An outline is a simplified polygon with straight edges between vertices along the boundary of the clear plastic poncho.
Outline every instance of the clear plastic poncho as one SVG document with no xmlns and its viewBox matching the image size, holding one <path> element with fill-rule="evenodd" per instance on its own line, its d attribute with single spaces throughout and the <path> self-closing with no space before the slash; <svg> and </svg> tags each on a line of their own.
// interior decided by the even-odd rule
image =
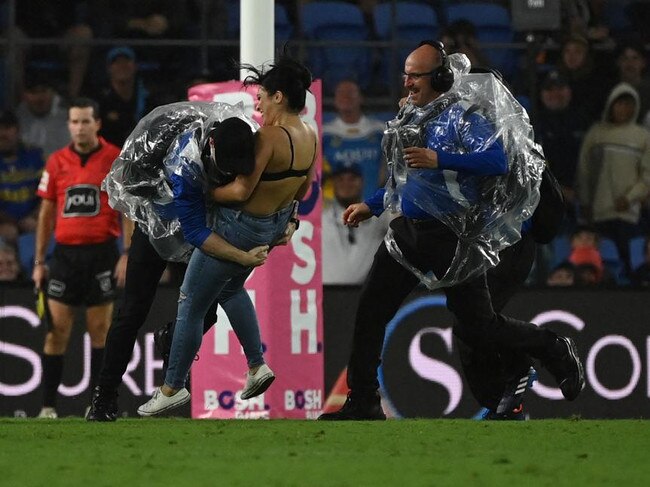
<svg viewBox="0 0 650 487">
<path fill-rule="evenodd" d="M 459 237 L 455 255 L 444 277 L 426 274 L 408 261 L 396 242 L 391 229 L 384 238 L 388 249 L 395 259 L 411 271 L 430 289 L 452 286 L 476 276 L 497 265 L 499 261 L 499 251 L 517 242 L 521 237 L 521 224 L 531 217 L 539 201 L 539 186 L 545 163 L 541 147 L 534 142 L 534 135 L 527 113 L 503 84 L 491 73 L 470 73 L 471 65 L 464 54 L 449 55 L 449 63 L 455 77 L 453 87 L 446 93 L 425 107 L 419 108 L 407 103 L 394 120 L 388 122 L 382 143 L 382 148 L 388 164 L 390 177 L 386 185 L 384 207 L 397 213 L 401 212 L 402 194 L 408 178 L 409 200 L 419 208 L 447 225 Z M 431 170 L 418 170 L 407 167 L 402 156 L 404 147 L 414 146 L 425 147 L 427 139 L 435 139 L 439 145 L 435 149 L 458 154 L 470 152 L 459 141 L 460 137 L 447 137 L 451 131 L 461 132 L 462 140 L 472 146 L 471 152 L 481 152 L 500 140 L 507 157 L 508 173 L 502 176 L 471 176 L 448 170 L 438 171 L 437 178 L 444 178 L 444 184 L 431 176 Z M 479 121 L 475 137 L 467 122 L 468 114 L 473 114 L 473 124 Z"/>
<path fill-rule="evenodd" d="M 108 194 L 110 206 L 138 224 L 141 230 L 148 235 L 153 246 L 164 259 L 174 261 L 188 261 L 194 247 L 184 240 L 179 222 L 174 209 L 173 192 L 168 178 L 173 174 L 180 175 L 194 186 L 199 185 L 207 190 L 206 174 L 201 157 L 208 133 L 213 124 L 232 117 L 242 118 L 255 131 L 259 128 L 258 124 L 245 115 L 243 103 L 235 105 L 218 102 L 178 102 L 158 107 L 142 118 L 125 142 L 121 151 L 103 182 L 103 188 Z"/>
</svg>

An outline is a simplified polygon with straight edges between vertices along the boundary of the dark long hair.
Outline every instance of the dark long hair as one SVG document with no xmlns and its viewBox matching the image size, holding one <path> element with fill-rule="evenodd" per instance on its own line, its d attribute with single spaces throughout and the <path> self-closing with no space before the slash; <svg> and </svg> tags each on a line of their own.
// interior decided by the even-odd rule
<svg viewBox="0 0 650 487">
<path fill-rule="evenodd" d="M 246 77 L 243 82 L 245 86 L 256 84 L 262 86 L 271 96 L 279 91 L 287 97 L 289 108 L 293 112 L 298 113 L 302 111 L 305 106 L 306 94 L 312 82 L 312 75 L 308 68 L 301 63 L 291 58 L 286 53 L 281 55 L 276 62 L 265 67 L 257 68 L 251 65 L 242 65 L 241 68 L 247 70 L 252 73 Z"/>
</svg>

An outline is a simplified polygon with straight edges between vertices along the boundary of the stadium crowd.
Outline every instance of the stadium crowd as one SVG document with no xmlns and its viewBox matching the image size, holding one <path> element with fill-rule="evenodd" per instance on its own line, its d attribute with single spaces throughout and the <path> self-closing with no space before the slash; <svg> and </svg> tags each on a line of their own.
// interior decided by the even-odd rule
<svg viewBox="0 0 650 487">
<path fill-rule="evenodd" d="M 568 213 L 561 235 L 539 251 L 528 285 L 603 286 L 647 286 L 650 257 L 650 81 L 648 77 L 645 20 L 650 18 L 650 1 L 573 0 L 562 2 L 562 29 L 537 33 L 533 59 L 515 43 L 525 40 L 525 33 L 501 26 L 511 36 L 505 45 L 489 35 L 469 7 L 464 18 L 452 10 L 468 2 L 433 0 L 409 3 L 428 8 L 434 16 L 431 32 L 445 43 L 449 52 L 462 52 L 478 65 L 497 69 L 530 114 L 538 141 L 543 145 L 548 164 L 562 185 Z M 119 147 L 140 118 L 158 104 L 184 99 L 189 85 L 235 78 L 236 30 L 232 25 L 236 2 L 209 0 L 125 2 L 69 0 L 57 3 L 40 0 L 15 1 L 15 24 L 8 24 L 9 1 L 1 2 L 1 28 L 5 39 L 22 39 L 13 53 L 13 92 L 3 89 L 0 118 L 0 237 L 4 246 L 15 249 L 20 265 L 16 280 L 32 274 L 35 223 L 39 202 L 35 192 L 41 172 L 51 153 L 68 145 L 67 103 L 80 94 L 98 101 L 102 123 L 100 136 Z M 383 74 L 392 48 L 363 46 L 357 49 L 366 60 L 332 73 L 322 52 L 308 46 L 300 50 L 308 66 L 324 81 L 324 138 L 326 215 L 366 195 L 386 179 L 380 145 L 383 124 L 396 112 L 396 100 L 389 100 L 391 79 Z M 336 263 L 378 244 L 386 222 L 366 231 L 338 228 L 334 220 L 324 225 L 324 238 L 332 242 L 323 259 Z M 309 7 L 319 4 L 315 0 L 276 1 L 276 24 L 284 17 L 289 28 L 283 35 L 297 51 L 303 41 L 317 40 L 310 32 Z M 364 0 L 337 2 L 359 10 L 367 40 L 382 40 L 379 11 L 385 2 Z M 196 39 L 202 35 L 195 20 L 208 15 L 203 29 L 210 38 L 234 41 L 209 48 L 207 62 L 201 62 L 195 46 L 163 44 L 165 39 Z M 330 266 L 325 284 L 354 284 L 363 279 L 347 265 Z M 509 1 L 483 1 L 476 4 L 509 14 Z M 135 40 L 132 45 L 93 43 L 93 39 Z M 43 38 L 53 42 L 31 42 Z"/>
</svg>

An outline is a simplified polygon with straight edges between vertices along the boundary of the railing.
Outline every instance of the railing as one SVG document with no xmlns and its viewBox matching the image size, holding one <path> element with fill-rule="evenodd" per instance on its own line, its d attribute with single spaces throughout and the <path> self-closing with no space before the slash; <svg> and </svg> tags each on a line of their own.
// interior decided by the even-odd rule
<svg viewBox="0 0 650 487">
<path fill-rule="evenodd" d="M 195 39 L 170 39 L 96 38 L 80 41 L 58 38 L 27 38 L 19 36 L 15 28 L 16 22 L 16 8 L 17 0 L 7 0 L 7 26 L 4 37 L 0 38 L 0 48 L 4 53 L 5 72 L 4 87 L 4 98 L 8 107 L 13 107 L 17 101 L 15 97 L 17 79 L 15 69 L 18 51 L 25 46 L 46 46 L 87 45 L 93 47 L 103 47 L 125 45 L 136 47 L 144 46 L 165 47 L 183 47 L 196 48 L 200 71 L 209 71 L 209 49 L 226 47 L 233 48 L 239 47 L 239 39 L 216 39 L 208 37 L 207 15 L 203 15 L 197 24 L 199 32 Z M 393 40 L 343 41 L 324 41 L 308 40 L 298 37 L 289 41 L 290 50 L 301 60 L 309 65 L 308 49 L 314 47 L 358 47 L 374 49 L 378 51 L 379 56 L 389 55 L 388 73 L 397 73 L 387 82 L 387 89 L 381 93 L 371 93 L 366 95 L 366 105 L 369 110 L 393 110 L 401 92 L 401 84 L 397 75 L 402 69 L 399 59 L 399 51 L 404 48 L 413 47 L 411 42 L 403 42 L 396 39 L 396 27 L 393 25 Z M 530 81 L 529 93 L 531 100 L 535 101 L 534 71 L 535 39 L 530 42 L 496 43 L 482 43 L 481 49 L 507 49 L 515 51 L 518 58 L 525 53 L 526 64 L 524 68 Z M 332 98 L 325 96 L 324 103 L 326 109 L 332 106 Z M 203 12 L 206 13 L 208 0 L 202 0 Z M 557 49 L 559 46 L 546 44 L 545 48 Z"/>
</svg>

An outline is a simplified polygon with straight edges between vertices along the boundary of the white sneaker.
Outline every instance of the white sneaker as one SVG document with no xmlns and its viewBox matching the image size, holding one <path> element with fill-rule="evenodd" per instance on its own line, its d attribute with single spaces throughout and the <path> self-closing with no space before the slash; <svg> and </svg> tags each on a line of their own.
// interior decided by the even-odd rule
<svg viewBox="0 0 650 487">
<path fill-rule="evenodd" d="M 153 416 L 180 406 L 190 401 L 190 394 L 185 387 L 178 391 L 172 396 L 164 396 L 160 387 L 155 390 L 151 399 L 147 402 L 139 407 L 137 411 L 140 416 Z"/>
<path fill-rule="evenodd" d="M 43 407 L 37 417 L 39 418 L 48 419 L 54 419 L 58 418 L 58 415 L 54 407 Z"/>
<path fill-rule="evenodd" d="M 246 374 L 247 379 L 246 384 L 241 394 L 241 399 L 248 399 L 259 395 L 266 391 L 274 380 L 275 376 L 271 369 L 266 364 L 262 364 L 254 374 L 250 374 L 250 369 Z"/>
</svg>

